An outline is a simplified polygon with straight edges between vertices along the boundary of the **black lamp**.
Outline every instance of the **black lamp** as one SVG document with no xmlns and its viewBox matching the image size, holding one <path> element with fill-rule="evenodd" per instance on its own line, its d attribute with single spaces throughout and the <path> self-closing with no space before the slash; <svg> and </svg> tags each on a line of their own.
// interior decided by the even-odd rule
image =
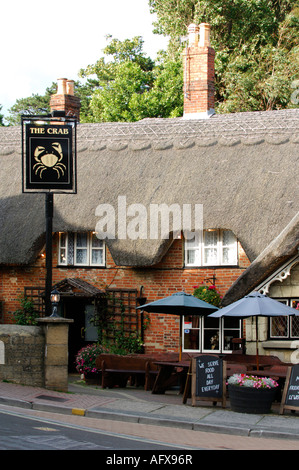
<svg viewBox="0 0 299 470">
<path fill-rule="evenodd" d="M 58 304 L 60 300 L 60 296 L 59 292 L 55 289 L 51 292 L 50 298 L 52 305 L 52 312 L 51 317 L 60 317 L 60 315 L 58 313 Z"/>
</svg>

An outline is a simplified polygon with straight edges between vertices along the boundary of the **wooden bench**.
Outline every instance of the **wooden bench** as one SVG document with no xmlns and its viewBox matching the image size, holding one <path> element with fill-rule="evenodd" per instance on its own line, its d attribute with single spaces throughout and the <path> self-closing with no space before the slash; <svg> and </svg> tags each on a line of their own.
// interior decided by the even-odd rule
<svg viewBox="0 0 299 470">
<path fill-rule="evenodd" d="M 148 359 L 144 357 L 138 356 L 138 357 L 107 354 L 101 354 L 96 360 L 96 369 L 101 370 L 102 378 L 101 384 L 102 388 L 111 388 L 115 386 L 125 387 L 130 377 L 136 386 L 143 385 L 145 384 L 145 380 L 147 368 Z"/>
<path fill-rule="evenodd" d="M 176 362 L 178 359 L 178 353 L 163 353 L 141 354 L 132 354 L 124 356 L 114 354 L 104 353 L 97 357 L 96 362 L 96 367 L 101 374 L 101 382 L 103 388 L 111 388 L 114 386 L 125 387 L 130 378 L 131 384 L 138 386 L 143 385 L 145 390 L 151 390 L 154 384 L 159 371 L 159 368 L 156 362 L 161 361 L 171 361 Z M 171 384 L 176 385 L 178 381 L 178 377 L 173 374 Z"/>
</svg>

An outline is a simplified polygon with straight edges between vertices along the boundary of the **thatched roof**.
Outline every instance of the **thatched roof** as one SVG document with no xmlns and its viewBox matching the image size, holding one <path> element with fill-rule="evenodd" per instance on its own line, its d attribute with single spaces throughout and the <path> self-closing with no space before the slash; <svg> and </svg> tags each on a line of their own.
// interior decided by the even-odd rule
<svg viewBox="0 0 299 470">
<path fill-rule="evenodd" d="M 296 215 L 280 234 L 271 242 L 233 284 L 224 297 L 222 301 L 223 306 L 228 305 L 237 300 L 238 300 L 256 288 L 288 260 L 298 254 L 299 244 L 299 211 Z"/>
<path fill-rule="evenodd" d="M 98 219 L 95 214 L 98 204 L 108 203 L 117 208 L 118 196 L 126 196 L 128 206 L 133 203 L 140 203 L 147 206 L 152 203 L 203 204 L 204 228 L 223 228 L 233 230 L 252 262 L 282 231 L 298 211 L 298 184 L 296 174 L 298 166 L 298 149 L 299 109 L 278 111 L 217 115 L 205 120 L 161 119 L 148 119 L 135 123 L 78 124 L 78 193 L 74 195 L 54 195 L 54 231 L 73 231 L 94 230 Z M 44 242 L 45 222 L 44 214 L 45 196 L 41 194 L 21 194 L 21 129 L 17 127 L 0 128 L 0 162 L 1 166 L 0 203 L 0 263 L 5 264 L 27 264 L 34 258 Z M 107 242 L 116 265 L 149 266 L 158 262 L 168 248 L 170 240 L 130 240 L 115 239 Z"/>
</svg>

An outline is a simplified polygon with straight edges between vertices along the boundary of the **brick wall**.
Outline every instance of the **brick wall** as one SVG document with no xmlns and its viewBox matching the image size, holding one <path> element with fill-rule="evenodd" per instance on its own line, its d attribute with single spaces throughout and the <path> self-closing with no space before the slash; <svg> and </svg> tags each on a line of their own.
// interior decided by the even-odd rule
<svg viewBox="0 0 299 470">
<path fill-rule="evenodd" d="M 172 245 L 159 264 L 153 267 L 143 268 L 119 267 L 115 265 L 108 249 L 106 249 L 106 268 L 77 268 L 57 267 L 58 243 L 58 235 L 56 234 L 53 240 L 53 284 L 67 278 L 75 277 L 80 278 L 101 289 L 109 288 L 134 288 L 138 290 L 143 286 L 143 295 L 147 298 L 147 302 L 153 301 L 184 289 L 188 293 L 192 293 L 195 286 L 216 275 L 216 286 L 222 296 L 249 264 L 248 260 L 242 248 L 239 245 L 239 267 L 221 267 L 213 269 L 205 268 L 184 268 L 184 257 L 183 240 L 179 239 L 174 241 Z M 25 287 L 34 286 L 44 286 L 45 280 L 45 259 L 40 255 L 31 266 L 23 267 L 3 267 L 1 275 L 2 281 L 2 289 L 0 293 L 0 300 L 4 301 L 4 323 L 13 323 L 14 319 L 12 312 L 19 307 L 18 296 L 23 294 Z M 150 324 L 145 332 L 146 352 L 158 350 L 178 351 L 179 317 L 167 315 L 150 314 Z"/>
</svg>

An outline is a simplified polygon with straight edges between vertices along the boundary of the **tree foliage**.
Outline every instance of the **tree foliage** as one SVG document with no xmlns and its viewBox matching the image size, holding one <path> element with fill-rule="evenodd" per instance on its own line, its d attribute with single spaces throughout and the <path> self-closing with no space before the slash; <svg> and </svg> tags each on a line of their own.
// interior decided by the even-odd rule
<svg viewBox="0 0 299 470">
<path fill-rule="evenodd" d="M 0 113 L 0 127 L 3 126 L 4 126 L 4 120 L 3 122 L 4 116 L 4 115 Z M 2 105 L 0 105 L 0 112 L 2 109 Z"/>
<path fill-rule="evenodd" d="M 167 55 L 161 54 L 160 58 L 156 64 L 143 53 L 143 41 L 141 37 L 136 37 L 121 42 L 108 36 L 107 38 L 110 42 L 104 50 L 105 57 L 100 58 L 96 63 L 80 70 L 80 76 L 86 78 L 94 76 L 97 83 L 90 102 L 90 119 L 96 122 L 105 121 L 134 121 L 149 117 L 167 117 L 180 115 L 182 111 L 182 83 L 180 62 L 171 60 Z"/>
<path fill-rule="evenodd" d="M 293 0 L 149 0 L 151 12 L 157 14 L 156 33 L 170 36 L 170 48 L 177 43 L 177 38 L 186 36 L 188 24 L 206 22 L 211 24 L 211 41 L 216 53 L 215 63 L 216 83 L 216 107 L 218 112 L 228 112 L 277 109 L 296 106 L 291 100 L 293 84 L 299 74 L 299 50 L 298 46 L 299 28 L 299 10 L 297 2 Z"/>
<path fill-rule="evenodd" d="M 19 125 L 21 116 L 22 115 L 46 114 L 50 112 L 49 102 L 51 94 L 55 93 L 56 87 L 54 82 L 50 87 L 46 88 L 46 91 L 44 95 L 34 94 L 30 97 L 17 99 L 15 104 L 8 110 L 10 114 L 7 119 L 9 125 Z"/>
</svg>

